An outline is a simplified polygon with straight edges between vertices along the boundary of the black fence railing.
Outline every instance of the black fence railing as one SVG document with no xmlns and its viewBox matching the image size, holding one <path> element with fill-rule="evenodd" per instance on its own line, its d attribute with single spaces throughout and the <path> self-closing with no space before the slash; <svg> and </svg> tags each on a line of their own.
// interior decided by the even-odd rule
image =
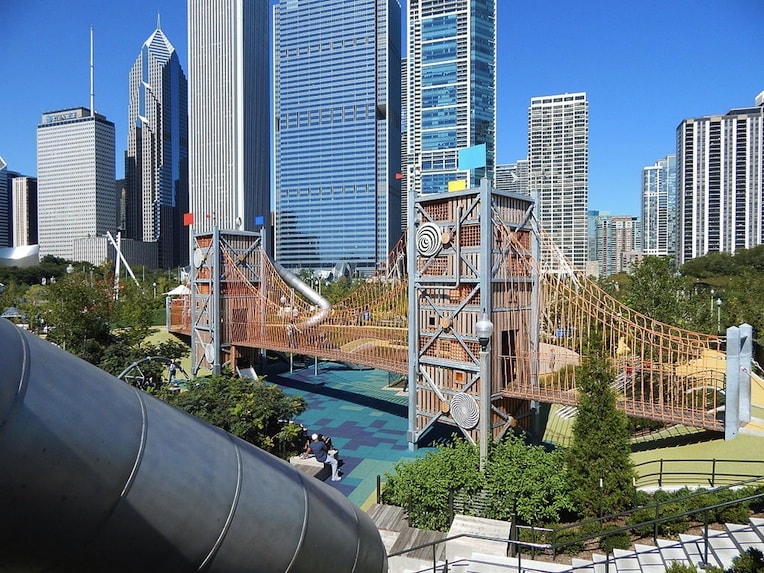
<svg viewBox="0 0 764 573">
<path fill-rule="evenodd" d="M 551 556 L 553 560 L 570 548 L 603 550 L 608 555 L 611 550 L 608 545 L 608 540 L 620 535 L 626 535 L 638 538 L 652 536 L 653 542 L 657 541 L 661 525 L 672 522 L 681 522 L 687 527 L 702 526 L 705 551 L 704 563 L 708 563 L 708 544 L 709 526 L 713 517 L 722 510 L 739 506 L 748 508 L 752 505 L 757 505 L 759 510 L 764 509 L 764 476 L 760 475 L 709 489 L 703 489 L 677 497 L 672 497 L 662 500 L 656 497 L 654 502 L 625 512 L 556 527 L 512 526 L 508 539 L 467 534 L 432 541 L 392 553 L 388 557 L 394 557 L 429 547 L 433 549 L 433 571 L 448 571 L 448 564 L 437 566 L 436 559 L 436 547 L 457 538 L 470 538 L 506 542 L 509 555 L 517 558 L 519 571 L 523 553 L 532 559 L 541 553 Z M 732 498 L 687 509 L 674 510 L 674 508 L 684 508 L 708 499 L 717 499 L 721 494 Z M 720 473 L 712 472 L 713 479 L 730 477 Z M 381 484 L 378 477 L 378 501 L 381 501 L 380 488 Z M 633 516 L 643 517 L 648 515 L 652 518 L 634 520 Z M 527 564 L 522 569 L 533 571 Z M 672 475 L 658 472 L 660 476 Z M 730 460 L 716 460 L 724 463 Z"/>
<path fill-rule="evenodd" d="M 719 485 L 731 484 L 745 480 L 764 476 L 764 460 L 741 460 L 719 459 L 713 459 L 687 459 L 653 460 L 636 464 L 635 469 L 638 475 L 635 485 L 639 488 L 654 486 L 661 488 L 669 486 L 694 486 L 715 487 Z"/>
</svg>

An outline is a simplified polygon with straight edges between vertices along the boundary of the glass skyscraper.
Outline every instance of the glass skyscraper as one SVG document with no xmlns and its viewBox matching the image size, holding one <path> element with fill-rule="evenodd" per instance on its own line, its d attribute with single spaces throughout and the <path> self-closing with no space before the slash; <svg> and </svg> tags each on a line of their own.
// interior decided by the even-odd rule
<svg viewBox="0 0 764 573">
<path fill-rule="evenodd" d="M 188 139 L 187 82 L 175 50 L 159 26 L 144 43 L 129 75 L 128 141 L 125 160 L 126 194 L 126 237 L 159 245 L 158 262 L 161 268 L 175 267 L 188 259 L 188 234 L 182 231 L 182 216 L 188 209 Z"/>
<path fill-rule="evenodd" d="M 270 226 L 270 130 L 269 40 L 270 3 L 264 0 L 188 0 L 189 97 L 189 173 L 190 209 L 194 216 L 193 231 L 208 232 L 214 227 L 232 230 L 262 230 L 267 240 Z"/>
<path fill-rule="evenodd" d="M 493 177 L 495 161 L 496 89 L 496 0 L 454 0 L 447 2 L 434 2 L 430 0 L 408 0 L 408 67 L 407 118 L 408 148 L 407 159 L 409 186 L 418 193 L 447 192 L 450 181 L 463 180 L 466 187 L 478 186 L 481 177 Z M 486 145 L 486 167 L 458 170 L 458 150 L 481 144 Z"/>
<path fill-rule="evenodd" d="M 676 155 L 671 154 L 658 161 L 654 165 L 643 168 L 642 178 L 641 216 L 643 228 L 643 250 L 645 255 L 662 256 L 674 255 L 676 246 Z"/>
<path fill-rule="evenodd" d="M 274 139 L 275 258 L 286 267 L 325 270 L 342 261 L 364 274 L 371 272 L 401 236 L 400 178 L 400 151 L 401 15 L 398 0 L 283 0 L 274 6 Z"/>
</svg>

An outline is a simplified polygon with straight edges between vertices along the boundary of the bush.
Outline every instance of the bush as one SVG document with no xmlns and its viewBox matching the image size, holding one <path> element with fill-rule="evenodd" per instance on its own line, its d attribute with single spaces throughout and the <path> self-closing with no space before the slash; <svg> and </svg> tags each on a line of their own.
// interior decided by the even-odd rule
<svg viewBox="0 0 764 573">
<path fill-rule="evenodd" d="M 578 527 L 570 527 L 563 529 L 557 529 L 554 539 L 557 548 L 557 552 L 569 555 L 576 555 L 582 552 L 584 548 L 583 542 L 579 541 L 574 543 L 572 542 L 584 536 Z"/>
<path fill-rule="evenodd" d="M 613 549 L 621 549 L 625 550 L 631 548 L 631 537 L 627 531 L 621 531 L 617 533 L 608 534 L 608 531 L 617 529 L 616 527 L 612 526 L 603 530 L 600 540 L 600 548 L 607 554 L 613 553 Z"/>
</svg>

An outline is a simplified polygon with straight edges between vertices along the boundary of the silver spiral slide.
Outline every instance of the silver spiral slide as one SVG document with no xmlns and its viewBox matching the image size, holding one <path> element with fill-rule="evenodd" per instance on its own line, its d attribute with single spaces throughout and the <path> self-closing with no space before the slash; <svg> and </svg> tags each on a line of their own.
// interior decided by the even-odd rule
<svg viewBox="0 0 764 573">
<path fill-rule="evenodd" d="M 3 369 L 0 373 L 0 572 L 163 572 L 386 572 L 386 553 L 377 530 L 368 516 L 335 490 L 257 448 L 145 394 L 3 319 L 0 324 Z"/>
</svg>

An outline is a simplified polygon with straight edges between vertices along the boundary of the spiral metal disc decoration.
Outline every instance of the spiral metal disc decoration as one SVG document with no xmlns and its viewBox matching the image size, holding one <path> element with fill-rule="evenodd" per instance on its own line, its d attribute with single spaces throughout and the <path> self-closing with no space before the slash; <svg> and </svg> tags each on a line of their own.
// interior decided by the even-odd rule
<svg viewBox="0 0 764 573">
<path fill-rule="evenodd" d="M 451 400 L 451 415 L 455 422 L 461 427 L 468 430 L 476 427 L 479 421 L 479 410 L 478 405 L 474 397 L 464 392 L 455 394 Z"/>
<path fill-rule="evenodd" d="M 436 224 L 428 222 L 419 226 L 416 233 L 416 241 L 417 249 L 420 255 L 426 257 L 431 257 L 437 254 L 441 248 L 441 231 Z"/>
</svg>

